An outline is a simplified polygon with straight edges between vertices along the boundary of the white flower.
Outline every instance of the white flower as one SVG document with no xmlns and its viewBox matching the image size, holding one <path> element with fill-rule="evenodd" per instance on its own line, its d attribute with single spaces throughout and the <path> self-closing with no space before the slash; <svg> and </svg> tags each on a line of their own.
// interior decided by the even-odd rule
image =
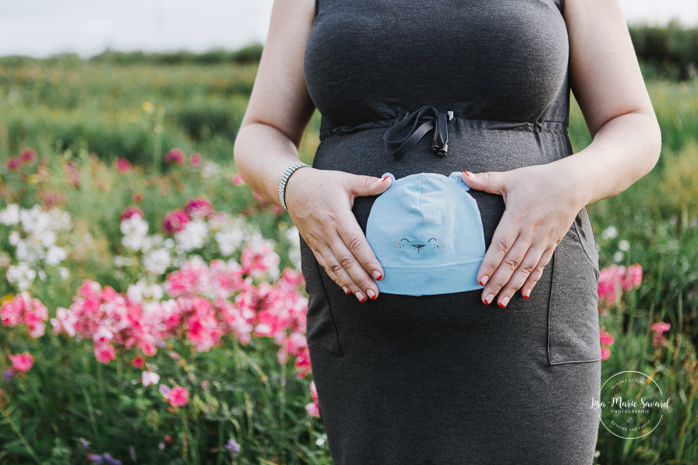
<svg viewBox="0 0 698 465">
<path fill-rule="evenodd" d="M 20 209 L 18 205 L 14 204 L 9 204 L 0 214 L 0 223 L 7 225 L 15 225 L 19 223 L 20 219 L 19 215 Z"/>
<path fill-rule="evenodd" d="M 138 303 L 142 303 L 142 296 L 144 284 L 143 280 L 139 280 L 136 284 L 130 284 L 127 290 L 127 294 L 130 300 Z"/>
<path fill-rule="evenodd" d="M 68 279 L 69 275 L 69 271 L 68 269 L 64 267 L 59 267 L 58 270 L 60 276 L 64 281 Z"/>
<path fill-rule="evenodd" d="M 39 269 L 38 272 L 38 277 L 39 277 L 41 281 L 45 281 L 47 276 L 45 271 L 41 269 Z"/>
<path fill-rule="evenodd" d="M 138 236 L 142 237 L 146 235 L 148 231 L 148 223 L 139 216 L 141 215 L 134 215 L 129 218 L 125 219 L 120 223 L 120 227 L 121 231 L 124 236 Z"/>
<path fill-rule="evenodd" d="M 28 290 L 36 277 L 37 274 L 35 270 L 30 268 L 27 263 L 21 262 L 17 265 L 11 265 L 7 271 L 6 278 L 9 283 L 16 285 L 19 290 L 22 291 Z"/>
<path fill-rule="evenodd" d="M 201 175 L 208 178 L 220 172 L 220 168 L 216 162 L 210 160 L 206 160 L 203 164 L 201 170 Z"/>
<path fill-rule="evenodd" d="M 610 226 L 602 232 L 602 235 L 603 239 L 608 240 L 615 238 L 618 234 L 618 231 L 616 227 L 612 226 Z"/>
<path fill-rule="evenodd" d="M 622 251 L 626 252 L 630 249 L 630 245 L 629 241 L 625 240 L 621 240 L 620 242 L 619 240 L 618 248 Z"/>
<path fill-rule="evenodd" d="M 617 251 L 613 256 L 614 261 L 617 262 L 621 262 L 624 258 L 624 253 L 620 251 Z"/>
<path fill-rule="evenodd" d="M 138 236 L 124 236 L 121 241 L 123 246 L 135 251 L 140 251 L 143 247 L 144 241 L 144 237 Z"/>
<path fill-rule="evenodd" d="M 45 261 L 47 265 L 51 266 L 55 266 L 62 262 L 67 256 L 66 250 L 60 247 L 54 245 L 49 248 L 47 252 Z"/>
<path fill-rule="evenodd" d="M 296 269 L 301 269 L 300 246 L 300 238 L 298 229 L 294 225 L 286 231 L 286 236 L 291 243 L 288 253 L 290 259 L 293 263 Z"/>
<path fill-rule="evenodd" d="M 244 232 L 240 229 L 225 229 L 215 233 L 214 237 L 218 245 L 220 251 L 223 256 L 229 256 L 239 249 L 244 240 Z"/>
<path fill-rule="evenodd" d="M 171 265 L 171 256 L 169 250 L 165 249 L 155 249 L 148 252 L 143 258 L 143 265 L 146 271 L 151 274 L 160 275 L 164 274 L 169 266 Z"/>
<path fill-rule="evenodd" d="M 164 291 L 163 286 L 155 283 L 154 283 L 144 288 L 143 293 L 143 297 L 150 300 L 159 301 L 164 295 Z"/>
<path fill-rule="evenodd" d="M 45 230 L 40 237 L 41 244 L 44 248 L 48 248 L 52 246 L 56 243 L 57 235 L 55 231 L 51 230 Z"/>
<path fill-rule="evenodd" d="M 16 247 L 19 243 L 21 239 L 20 236 L 19 232 L 15 230 L 12 230 L 9 236 L 9 240 L 10 244 Z"/>
<path fill-rule="evenodd" d="M 40 253 L 44 251 L 39 248 L 31 247 L 27 241 L 20 241 L 17 245 L 15 253 L 15 257 L 18 261 L 25 262 L 29 264 L 33 264 L 37 262 L 40 257 Z"/>
<path fill-rule="evenodd" d="M 175 234 L 175 239 L 182 250 L 187 251 L 198 249 L 204 246 L 208 237 L 208 227 L 206 223 L 199 219 L 194 219 L 186 224 L 184 229 Z"/>
<path fill-rule="evenodd" d="M 142 374 L 142 384 L 145 386 L 157 384 L 160 378 L 158 374 L 150 371 L 144 371 Z"/>
</svg>

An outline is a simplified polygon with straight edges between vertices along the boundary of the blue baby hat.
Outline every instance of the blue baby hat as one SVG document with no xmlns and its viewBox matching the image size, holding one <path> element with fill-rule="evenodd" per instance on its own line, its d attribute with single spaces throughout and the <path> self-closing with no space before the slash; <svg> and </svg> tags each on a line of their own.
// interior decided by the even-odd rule
<svg viewBox="0 0 698 465">
<path fill-rule="evenodd" d="M 381 293 L 417 296 L 460 292 L 484 288 L 477 282 L 477 273 L 482 262 L 486 251 L 483 226 L 479 209 L 475 200 L 469 193 L 469 188 L 463 181 L 460 172 L 456 171 L 447 176 L 437 173 L 416 173 L 396 180 L 392 173 L 384 173 L 381 177 L 390 176 L 393 183 L 374 201 L 367 220 L 366 239 L 384 270 L 383 280 L 375 281 Z"/>
</svg>

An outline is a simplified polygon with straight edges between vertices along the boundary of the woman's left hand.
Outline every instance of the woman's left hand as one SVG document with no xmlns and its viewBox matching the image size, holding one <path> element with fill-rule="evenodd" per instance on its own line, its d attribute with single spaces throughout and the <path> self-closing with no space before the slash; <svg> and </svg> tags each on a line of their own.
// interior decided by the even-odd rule
<svg viewBox="0 0 698 465">
<path fill-rule="evenodd" d="M 506 207 L 476 277 L 481 285 L 485 285 L 482 295 L 483 302 L 489 305 L 499 293 L 498 304 L 504 309 L 516 291 L 520 289 L 522 296 L 528 298 L 532 289 L 541 277 L 544 268 L 552 258 L 553 252 L 571 226 L 576 216 L 585 205 L 585 197 L 576 181 L 578 173 L 571 172 L 568 165 L 555 162 L 547 164 L 530 166 L 503 172 L 462 173 L 462 179 L 471 189 L 502 195 Z"/>
</svg>

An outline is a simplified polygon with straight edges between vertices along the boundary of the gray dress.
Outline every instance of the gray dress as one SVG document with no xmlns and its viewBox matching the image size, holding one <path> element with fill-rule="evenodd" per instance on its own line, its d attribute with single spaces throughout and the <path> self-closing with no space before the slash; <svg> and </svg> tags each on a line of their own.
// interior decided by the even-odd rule
<svg viewBox="0 0 698 465">
<path fill-rule="evenodd" d="M 599 399 L 601 362 L 597 303 L 598 257 L 587 208 L 580 211 L 527 301 L 516 292 L 506 309 L 480 302 L 481 290 L 428 296 L 384 294 L 362 303 L 331 280 L 301 236 L 301 261 L 308 294 L 307 337 L 322 419 L 334 465 L 481 464 L 592 464 L 599 426 L 598 409 L 591 409 L 591 399 Z M 305 80 L 311 97 L 322 116 L 320 142 L 312 167 L 378 177 L 389 171 L 399 178 L 418 172 L 501 171 L 552 162 L 574 153 L 567 135 L 570 94 L 568 75 L 569 45 L 562 0 L 404 0 L 319 0 L 304 59 Z M 454 117 L 447 122 L 448 152 L 444 157 L 431 150 L 432 130 L 398 158 L 383 139 L 386 130 L 426 104 L 442 112 L 453 111 Z M 480 209 L 487 248 L 506 206 L 501 196 L 471 191 Z M 352 212 L 364 232 L 374 197 L 356 197 Z"/>
</svg>

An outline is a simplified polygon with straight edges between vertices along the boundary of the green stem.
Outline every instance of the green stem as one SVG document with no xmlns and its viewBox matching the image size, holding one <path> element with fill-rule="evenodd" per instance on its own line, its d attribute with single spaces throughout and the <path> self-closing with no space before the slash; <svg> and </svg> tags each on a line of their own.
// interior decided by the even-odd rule
<svg viewBox="0 0 698 465">
<path fill-rule="evenodd" d="M 34 459 L 37 463 L 41 463 L 38 457 L 26 440 L 19 429 L 12 420 L 7 412 L 4 407 L 0 407 L 4 416 L 14 431 L 29 453 Z"/>
</svg>

